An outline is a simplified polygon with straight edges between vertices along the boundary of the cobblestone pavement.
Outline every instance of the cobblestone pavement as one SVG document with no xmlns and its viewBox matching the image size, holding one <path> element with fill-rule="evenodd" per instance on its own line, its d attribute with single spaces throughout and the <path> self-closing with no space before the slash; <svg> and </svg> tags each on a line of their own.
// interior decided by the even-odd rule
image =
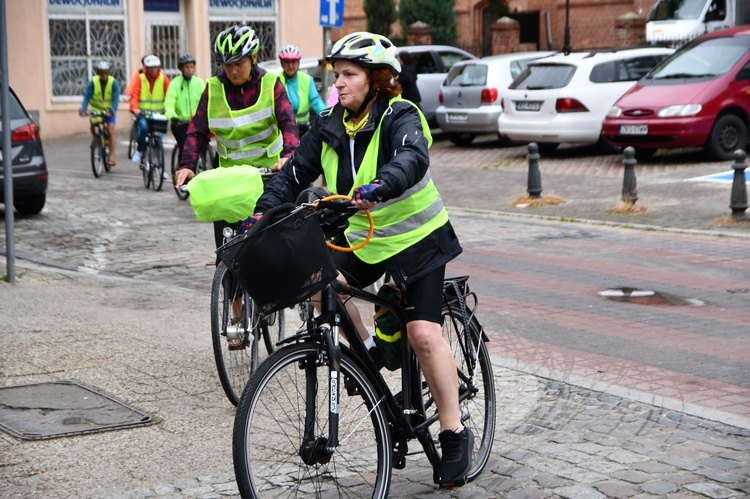
<svg viewBox="0 0 750 499">
<path fill-rule="evenodd" d="M 606 213 L 620 199 L 621 173 L 618 156 L 595 156 L 584 148 L 562 148 L 541 163 L 544 192 L 566 198 L 564 205 L 518 208 L 511 202 L 526 190 L 525 148 L 501 148 L 488 137 L 466 149 L 438 140 L 433 148 L 434 174 L 466 251 L 450 271 L 470 274 L 481 299 L 482 321 L 490 336 L 498 399 L 497 432 L 491 460 L 478 480 L 457 490 L 438 490 L 423 457 L 415 454 L 404 470 L 394 470 L 391 497 L 506 497 L 510 498 L 697 497 L 725 498 L 750 496 L 750 383 L 747 332 L 750 328 L 748 300 L 750 230 L 746 224 L 727 224 L 729 186 L 684 180 L 729 169 L 724 165 L 702 162 L 694 152 L 656 156 L 652 163 L 637 167 L 640 202 L 649 209 L 633 216 Z M 194 222 L 189 206 L 170 191 L 155 193 L 143 189 L 137 169 L 121 156 L 113 174 L 95 180 L 89 169 L 85 136 L 45 143 L 51 174 L 48 204 L 40 217 L 16 218 L 17 284 L 0 283 L 0 326 L 4 344 L 0 354 L 0 386 L 75 378 L 160 418 L 159 425 L 44 441 L 20 441 L 0 432 L 0 494 L 4 497 L 237 497 L 231 458 L 232 408 L 223 396 L 215 372 L 208 333 L 208 288 L 214 268 L 211 227 Z M 649 306 L 605 301 L 595 291 L 621 284 L 706 300 L 706 307 Z"/>
</svg>

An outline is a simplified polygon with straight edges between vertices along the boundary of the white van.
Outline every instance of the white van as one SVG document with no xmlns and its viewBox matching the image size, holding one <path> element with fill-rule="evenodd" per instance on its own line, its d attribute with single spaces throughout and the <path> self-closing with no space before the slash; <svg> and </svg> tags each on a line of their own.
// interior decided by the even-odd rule
<svg viewBox="0 0 750 499">
<path fill-rule="evenodd" d="M 696 37 L 706 33 L 746 24 L 750 24 L 750 0 L 657 0 L 648 15 L 646 29 L 646 39 L 649 44 L 667 45 L 673 47 L 679 47 Z"/>
</svg>

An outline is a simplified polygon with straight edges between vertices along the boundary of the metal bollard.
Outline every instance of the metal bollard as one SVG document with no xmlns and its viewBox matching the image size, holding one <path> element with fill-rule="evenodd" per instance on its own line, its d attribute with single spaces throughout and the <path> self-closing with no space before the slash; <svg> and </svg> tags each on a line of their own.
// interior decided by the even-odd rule
<svg viewBox="0 0 750 499">
<path fill-rule="evenodd" d="M 527 186 L 527 191 L 530 197 L 534 199 L 540 199 L 542 190 L 541 178 L 539 166 L 539 160 L 540 158 L 538 145 L 533 142 L 528 144 L 528 156 L 529 164 Z"/>
<path fill-rule="evenodd" d="M 738 220 L 747 220 L 747 216 L 745 212 L 748 207 L 748 201 L 745 174 L 745 170 L 747 166 L 745 162 L 747 156 L 745 150 L 739 149 L 734 154 L 735 162 L 732 166 L 734 173 L 729 207 L 732 211 L 731 218 Z"/>
<path fill-rule="evenodd" d="M 636 190 L 636 185 L 635 166 L 638 162 L 635 158 L 635 149 L 629 146 L 624 149 L 624 158 L 623 162 L 624 168 L 624 172 L 622 194 L 621 198 L 624 203 L 632 205 L 637 201 L 638 197 Z"/>
</svg>

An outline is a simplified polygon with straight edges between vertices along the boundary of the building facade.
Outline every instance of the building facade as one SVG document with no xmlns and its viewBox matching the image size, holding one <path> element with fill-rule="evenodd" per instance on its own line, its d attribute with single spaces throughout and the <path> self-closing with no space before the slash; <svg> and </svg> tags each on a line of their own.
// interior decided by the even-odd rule
<svg viewBox="0 0 750 499">
<path fill-rule="evenodd" d="M 574 50 L 617 46 L 618 40 L 613 35 L 617 18 L 629 13 L 645 17 L 653 4 L 653 0 L 508 0 L 508 16 L 518 21 L 520 26 L 519 50 L 561 50 L 563 46 L 567 11 L 571 45 Z M 455 0 L 455 9 L 457 24 L 457 45 L 478 56 L 494 55 L 492 49 L 492 26 L 498 20 L 492 18 L 489 0 Z M 332 30 L 331 35 L 334 41 L 345 33 L 367 29 L 367 20 L 363 7 L 364 0 L 345 0 L 344 21 L 342 28 Z M 400 24 L 396 22 L 392 27 L 393 37 L 406 38 L 401 32 Z"/>
<path fill-rule="evenodd" d="M 88 122 L 78 117 L 83 92 L 92 75 L 92 65 L 101 60 L 109 61 L 113 68 L 112 73 L 119 82 L 123 92 L 132 74 L 141 67 L 141 59 L 145 54 L 154 53 L 162 60 L 162 70 L 171 77 L 178 74 L 177 61 L 180 55 L 190 52 L 197 60 L 196 74 L 204 79 L 216 73 L 218 67 L 212 59 L 212 43 L 217 33 L 232 24 L 243 23 L 253 26 L 261 40 L 260 61 L 275 58 L 278 48 L 285 44 L 297 44 L 305 56 L 321 56 L 323 52 L 323 29 L 318 25 L 319 5 L 317 1 L 285 0 L 6 0 L 7 34 L 10 85 L 25 105 L 36 117 L 43 137 L 57 137 L 88 130 Z M 118 127 L 129 124 L 127 104 L 124 96 L 118 109 Z"/>
</svg>

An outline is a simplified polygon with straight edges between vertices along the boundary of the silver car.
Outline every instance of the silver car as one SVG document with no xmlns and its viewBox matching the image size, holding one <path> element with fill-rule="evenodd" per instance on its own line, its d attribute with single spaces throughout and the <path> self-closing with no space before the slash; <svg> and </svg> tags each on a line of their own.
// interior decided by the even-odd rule
<svg viewBox="0 0 750 499">
<path fill-rule="evenodd" d="M 436 118 L 439 126 L 446 133 L 449 140 L 455 144 L 463 146 L 470 144 L 479 133 L 498 133 L 497 120 L 502 111 L 501 100 L 504 92 L 516 76 L 524 70 L 528 62 L 553 54 L 553 52 L 522 52 L 485 57 L 481 59 L 461 62 L 454 65 L 449 72 L 441 88 L 439 97 L 440 105 L 436 110 Z"/>
<path fill-rule="evenodd" d="M 463 61 L 477 59 L 475 56 L 461 49 L 452 46 L 438 45 L 415 45 L 399 47 L 399 52 L 405 51 L 411 54 L 417 74 L 417 86 L 419 90 L 421 99 L 420 107 L 426 119 L 432 126 L 436 126 L 435 112 L 439 104 L 439 97 L 440 87 L 450 69 L 457 63 Z"/>
</svg>

